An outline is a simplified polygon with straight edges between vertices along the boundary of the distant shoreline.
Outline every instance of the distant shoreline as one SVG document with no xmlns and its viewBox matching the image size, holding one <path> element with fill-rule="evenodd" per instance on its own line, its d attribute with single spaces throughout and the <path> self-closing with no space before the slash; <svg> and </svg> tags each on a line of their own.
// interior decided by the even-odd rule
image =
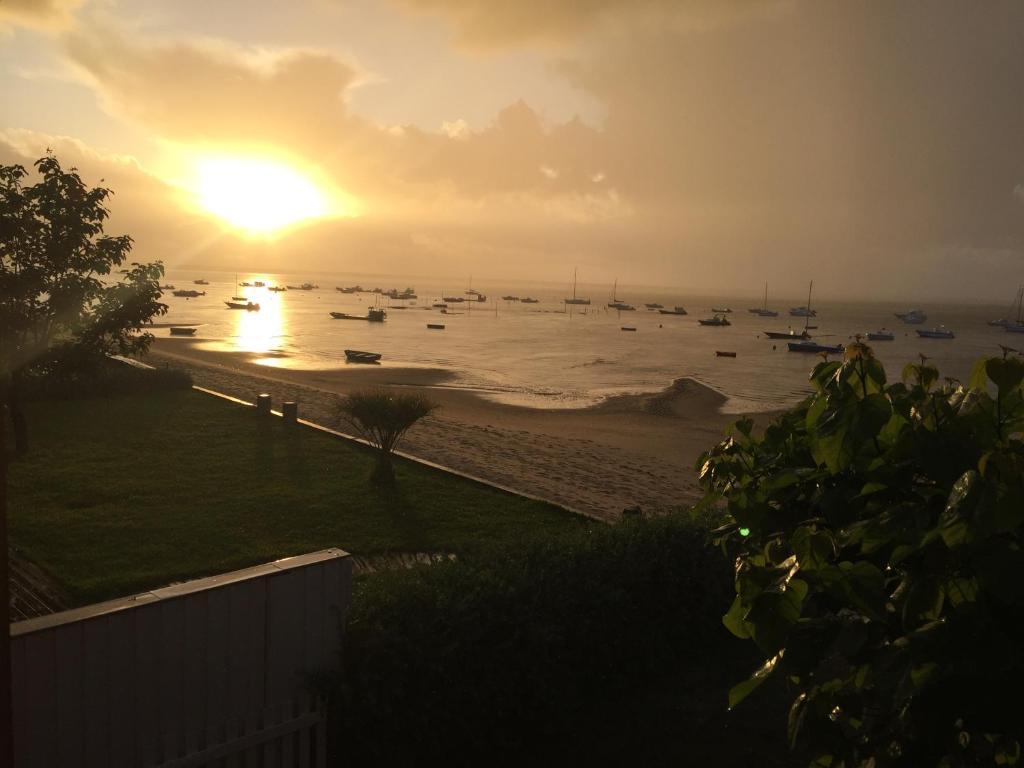
<svg viewBox="0 0 1024 768">
<path fill-rule="evenodd" d="M 263 355 L 199 349 L 196 340 L 156 338 L 148 361 L 188 370 L 197 384 L 251 401 L 258 392 L 269 392 L 276 403 L 287 399 L 299 401 L 300 416 L 330 426 L 338 426 L 336 411 L 339 396 L 367 387 L 399 387 L 423 393 L 441 406 L 436 413 L 409 432 L 404 451 L 613 521 L 624 508 L 638 503 L 645 511 L 658 512 L 695 502 L 700 496 L 694 464 L 700 454 L 722 439 L 726 426 L 738 417 L 720 413 L 727 397 L 702 384 L 683 378 L 654 394 L 616 395 L 587 408 L 548 409 L 494 402 L 467 388 L 443 386 L 457 377 L 450 371 L 434 368 L 369 367 L 322 370 L 278 368 L 252 362 Z"/>
</svg>

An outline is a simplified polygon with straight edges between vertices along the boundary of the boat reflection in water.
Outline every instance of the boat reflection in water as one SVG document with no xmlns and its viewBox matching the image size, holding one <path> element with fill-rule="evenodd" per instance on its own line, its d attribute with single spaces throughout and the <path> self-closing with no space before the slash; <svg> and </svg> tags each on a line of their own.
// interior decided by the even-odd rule
<svg viewBox="0 0 1024 768">
<path fill-rule="evenodd" d="M 265 296 L 259 296 L 260 311 L 230 312 L 235 321 L 234 350 L 253 354 L 252 362 L 274 366 L 284 366 L 287 355 L 281 350 L 287 331 L 286 312 L 283 305 L 284 299 L 278 294 L 268 292 Z"/>
</svg>

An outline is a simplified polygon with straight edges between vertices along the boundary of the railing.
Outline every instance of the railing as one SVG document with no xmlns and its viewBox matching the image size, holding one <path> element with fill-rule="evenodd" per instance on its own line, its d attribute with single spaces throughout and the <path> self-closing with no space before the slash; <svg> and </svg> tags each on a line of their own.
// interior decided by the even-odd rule
<svg viewBox="0 0 1024 768">
<path fill-rule="evenodd" d="M 303 695 L 309 673 L 336 664 L 342 617 L 351 599 L 351 557 L 339 550 L 326 550 L 104 603 L 20 622 L 11 627 L 15 750 L 17 768 L 68 768 L 99 766 L 288 765 L 323 766 L 323 714 Z M 241 764 L 227 757 L 240 752 L 248 756 Z"/>
</svg>

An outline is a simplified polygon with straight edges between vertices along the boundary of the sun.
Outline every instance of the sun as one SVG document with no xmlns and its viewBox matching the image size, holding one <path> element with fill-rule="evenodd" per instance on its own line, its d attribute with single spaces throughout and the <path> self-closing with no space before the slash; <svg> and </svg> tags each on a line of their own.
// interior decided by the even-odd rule
<svg viewBox="0 0 1024 768">
<path fill-rule="evenodd" d="M 200 158 L 195 163 L 197 203 L 200 207 L 246 233 L 270 235 L 300 222 L 330 215 L 327 195 L 307 176 L 284 163 L 266 159 L 222 156 Z"/>
</svg>

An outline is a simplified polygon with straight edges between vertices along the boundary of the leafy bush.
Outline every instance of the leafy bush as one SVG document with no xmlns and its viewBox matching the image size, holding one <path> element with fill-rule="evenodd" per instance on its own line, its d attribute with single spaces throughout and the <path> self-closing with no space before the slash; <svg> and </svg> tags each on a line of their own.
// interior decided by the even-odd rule
<svg viewBox="0 0 1024 768">
<path fill-rule="evenodd" d="M 352 393 L 344 398 L 339 407 L 339 414 L 342 420 L 377 449 L 377 462 L 370 482 L 382 485 L 394 485 L 395 475 L 392 460 L 393 451 L 409 429 L 436 409 L 437 405 L 424 396 L 416 394 L 404 394 L 394 395 L 382 389 Z"/>
<path fill-rule="evenodd" d="M 191 375 L 177 368 L 160 367 L 153 369 L 140 368 L 115 360 L 106 359 L 95 361 L 89 365 L 72 370 L 63 369 L 60 373 L 49 371 L 33 371 L 28 379 L 30 400 L 57 399 L 64 400 L 93 397 L 110 397 L 158 391 L 189 389 L 192 385 Z"/>
<path fill-rule="evenodd" d="M 374 765 L 503 764 L 534 758 L 548 764 L 560 753 L 577 760 L 588 751 L 617 749 L 633 758 L 653 740 L 677 732 L 679 749 L 692 756 L 700 753 L 702 743 L 712 741 L 716 765 L 731 765 L 728 755 L 755 748 L 764 756 L 754 737 L 725 746 L 726 694 L 730 681 L 755 661 L 743 644 L 733 641 L 718 621 L 718 607 L 730 591 L 728 569 L 707 542 L 707 526 L 677 517 L 598 528 L 585 536 L 524 544 L 514 552 L 497 552 L 413 570 L 376 575 L 360 583 L 345 631 L 341 678 L 333 681 L 334 742 L 345 761 Z M 654 719 L 665 730 L 640 745 L 630 736 L 644 728 L 654 732 Z M 672 698 L 670 714 L 652 711 Z M 786 708 L 782 704 L 776 711 L 780 734 Z M 672 688 L 668 697 L 659 686 L 664 678 Z M 596 756 L 600 764 L 612 757 L 607 751 Z"/>
<path fill-rule="evenodd" d="M 771 676 L 784 676 L 795 695 L 789 715 L 789 740 L 810 750 L 817 766 L 1011 765 L 1020 760 L 1024 714 L 1020 699 L 1024 677 L 1024 452 L 1020 432 L 1024 425 L 1024 361 L 1008 355 L 979 361 L 968 387 L 946 379 L 924 360 L 903 370 L 904 383 L 887 384 L 884 369 L 865 344 L 850 345 L 844 361 L 819 363 L 811 377 L 817 393 L 755 437 L 750 420 L 737 422 L 731 437 L 702 457 L 701 478 L 708 491 L 705 506 L 725 500 L 729 516 L 716 538 L 735 564 L 735 597 L 723 623 L 738 637 L 752 639 L 767 661 L 752 677 L 731 689 L 730 702 L 735 705 Z"/>
</svg>

